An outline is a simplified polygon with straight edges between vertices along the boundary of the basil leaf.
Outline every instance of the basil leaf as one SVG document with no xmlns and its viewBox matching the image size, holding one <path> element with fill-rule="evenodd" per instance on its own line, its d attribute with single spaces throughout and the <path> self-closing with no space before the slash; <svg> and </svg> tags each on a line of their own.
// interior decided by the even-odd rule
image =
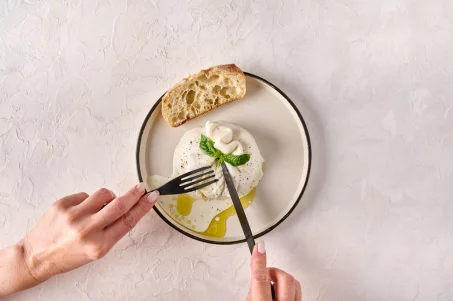
<svg viewBox="0 0 453 301">
<path fill-rule="evenodd" d="M 228 163 L 233 166 L 239 166 L 245 164 L 250 160 L 250 156 L 249 154 L 245 154 L 239 155 L 228 154 L 223 156 L 224 161 Z"/>
<path fill-rule="evenodd" d="M 209 156 L 215 158 L 217 158 L 221 156 L 221 152 L 214 147 L 214 143 L 211 139 L 206 136 L 202 134 L 201 136 L 200 145 L 199 145 L 202 151 Z"/>
<path fill-rule="evenodd" d="M 224 157 L 225 156 L 221 155 L 218 160 L 217 165 L 217 166 L 221 166 L 224 161 Z"/>
<path fill-rule="evenodd" d="M 228 163 L 233 166 L 239 166 L 245 164 L 250 160 L 250 154 L 235 155 L 231 154 L 225 155 L 220 151 L 214 147 L 214 141 L 208 137 L 202 134 L 200 141 L 200 147 L 203 152 L 207 155 L 216 159 L 218 159 L 217 166 L 220 166 L 224 161 Z"/>
</svg>

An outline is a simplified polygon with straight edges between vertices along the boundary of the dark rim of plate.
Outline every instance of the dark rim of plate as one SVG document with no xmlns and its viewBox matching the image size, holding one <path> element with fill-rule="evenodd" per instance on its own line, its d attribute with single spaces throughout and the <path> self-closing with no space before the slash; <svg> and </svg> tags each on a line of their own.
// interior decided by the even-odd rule
<svg viewBox="0 0 453 301">
<path fill-rule="evenodd" d="M 289 97 L 280 89 L 268 81 L 256 75 L 244 71 L 244 75 L 257 79 L 271 87 L 284 97 L 294 110 L 299 118 L 304 130 L 307 139 L 308 153 L 308 163 L 307 176 L 303 187 L 293 206 L 291 208 L 278 222 L 265 230 L 253 236 L 255 239 L 260 237 L 271 231 L 283 222 L 294 210 L 299 203 L 308 183 L 311 169 L 312 155 L 311 142 L 306 123 L 297 107 Z M 246 242 L 245 238 L 240 240 L 230 241 L 214 241 L 198 237 L 176 226 L 163 215 L 155 205 L 154 208 L 155 211 L 166 223 L 179 232 L 193 239 L 203 242 L 212 244 L 227 245 L 236 244 Z M 165 92 L 153 106 L 147 115 L 141 127 L 138 138 L 136 153 L 136 161 L 139 181 L 143 182 L 141 174 L 139 155 L 140 153 L 140 147 L 143 134 L 147 123 L 152 114 L 161 102 Z"/>
</svg>

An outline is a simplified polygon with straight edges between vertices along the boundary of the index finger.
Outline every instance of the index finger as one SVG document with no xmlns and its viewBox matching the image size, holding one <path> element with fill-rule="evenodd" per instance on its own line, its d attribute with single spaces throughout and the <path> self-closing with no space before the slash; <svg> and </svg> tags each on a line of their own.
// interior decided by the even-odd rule
<svg viewBox="0 0 453 301">
<path fill-rule="evenodd" d="M 301 301 L 302 299 L 302 291 L 301 287 L 300 282 L 296 280 L 296 292 L 295 301 Z"/>
<path fill-rule="evenodd" d="M 108 226 L 125 214 L 138 202 L 145 192 L 146 188 L 146 183 L 140 183 L 131 189 L 126 193 L 116 198 L 105 206 L 103 209 L 93 215 L 95 229 L 96 228 L 102 229 Z"/>
<path fill-rule="evenodd" d="M 253 301 L 257 300 L 262 301 L 272 300 L 271 287 L 270 279 L 268 273 L 266 265 L 266 253 L 265 248 L 264 241 L 259 241 L 255 247 L 252 255 L 251 272 L 251 293 Z"/>
<path fill-rule="evenodd" d="M 114 244 L 135 227 L 136 224 L 149 212 L 156 202 L 159 195 L 159 191 L 154 191 L 144 196 L 124 215 L 109 226 L 104 229 L 106 236 L 110 238 L 109 241 Z"/>
</svg>

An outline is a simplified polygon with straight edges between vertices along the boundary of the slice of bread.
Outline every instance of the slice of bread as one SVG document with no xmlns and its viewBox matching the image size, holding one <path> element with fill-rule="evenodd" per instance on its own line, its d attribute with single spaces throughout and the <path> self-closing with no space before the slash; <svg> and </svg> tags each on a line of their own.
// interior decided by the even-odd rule
<svg viewBox="0 0 453 301">
<path fill-rule="evenodd" d="M 246 81 L 244 73 L 234 64 L 222 65 L 212 67 L 206 70 L 201 70 L 198 74 L 192 75 L 184 79 L 169 90 L 162 99 L 162 114 L 167 123 L 173 127 L 177 127 L 194 118 L 210 111 L 224 104 L 243 98 L 246 92 Z"/>
</svg>

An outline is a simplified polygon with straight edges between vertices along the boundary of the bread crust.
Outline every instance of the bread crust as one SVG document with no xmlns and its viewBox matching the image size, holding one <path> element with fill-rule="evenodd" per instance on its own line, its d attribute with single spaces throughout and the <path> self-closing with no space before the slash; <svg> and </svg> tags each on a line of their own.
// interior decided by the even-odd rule
<svg viewBox="0 0 453 301">
<path fill-rule="evenodd" d="M 167 91 L 162 100 L 162 116 L 170 126 L 177 127 L 197 117 L 205 114 L 220 106 L 243 98 L 246 92 L 245 81 L 245 76 L 242 70 L 233 64 L 215 66 L 201 71 L 182 80 Z M 183 103 L 184 95 L 187 97 L 187 90 L 191 91 L 190 86 L 199 82 L 195 79 L 207 79 L 208 81 L 216 76 L 229 82 L 234 81 L 236 85 L 222 85 L 222 89 L 234 91 L 237 95 L 227 95 L 227 98 L 217 94 L 214 104 L 210 105 L 203 100 L 197 99 L 193 101 L 203 103 L 203 107 L 200 109 L 191 110 L 192 103 Z M 208 86 L 207 93 L 214 94 L 212 88 L 220 85 L 215 83 L 205 83 Z M 193 90 L 197 90 L 198 86 Z M 205 90 L 201 90 L 203 93 Z M 180 115 L 185 114 L 185 116 Z"/>
</svg>

